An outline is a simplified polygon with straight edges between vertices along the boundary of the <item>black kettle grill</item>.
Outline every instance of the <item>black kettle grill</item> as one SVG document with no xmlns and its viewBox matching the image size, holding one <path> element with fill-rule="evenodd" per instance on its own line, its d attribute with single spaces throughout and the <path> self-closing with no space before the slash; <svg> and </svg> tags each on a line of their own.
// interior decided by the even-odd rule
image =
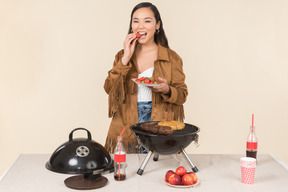
<svg viewBox="0 0 288 192">
<path fill-rule="evenodd" d="M 193 125 L 185 123 L 185 128 L 181 130 L 173 131 L 172 135 L 160 135 L 152 133 L 147 132 L 141 129 L 140 126 L 141 123 L 139 123 L 129 127 L 134 133 L 137 139 L 137 141 L 141 143 L 145 148 L 149 150 L 149 151 L 137 172 L 137 174 L 142 175 L 147 164 L 149 160 L 154 152 L 154 161 L 158 161 L 159 155 L 168 155 L 177 153 L 181 153 L 191 166 L 194 173 L 198 171 L 198 169 L 193 163 L 184 149 L 192 142 L 198 142 L 199 135 L 197 134 L 200 130 L 199 128 Z M 156 124 L 159 122 L 149 122 Z"/>
<path fill-rule="evenodd" d="M 75 128 L 69 135 L 69 140 L 56 149 L 46 164 L 46 168 L 54 172 L 70 174 L 81 174 L 67 178 L 64 182 L 67 187 L 74 189 L 93 189 L 102 187 L 106 185 L 109 180 L 101 175 L 105 172 L 114 172 L 114 163 L 110 155 L 103 146 L 96 142 L 92 140 L 91 134 L 87 129 L 83 128 Z M 73 133 L 79 130 L 85 130 L 87 133 L 87 138 L 73 138 Z"/>
</svg>

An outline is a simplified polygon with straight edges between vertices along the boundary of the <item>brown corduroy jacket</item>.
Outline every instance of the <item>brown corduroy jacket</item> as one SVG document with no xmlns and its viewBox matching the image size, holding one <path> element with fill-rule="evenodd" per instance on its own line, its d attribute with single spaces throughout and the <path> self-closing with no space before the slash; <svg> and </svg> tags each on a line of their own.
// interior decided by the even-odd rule
<svg viewBox="0 0 288 192">
<path fill-rule="evenodd" d="M 135 146 L 136 142 L 135 137 L 129 127 L 138 122 L 137 93 L 137 84 L 132 81 L 131 78 L 137 78 L 139 74 L 135 54 L 132 57 L 127 66 L 123 65 L 120 61 L 125 51 L 121 50 L 116 54 L 112 69 L 108 72 L 108 76 L 105 81 L 104 88 L 109 97 L 109 109 L 108 116 L 112 119 L 107 136 L 105 146 L 106 150 L 110 153 L 113 153 L 117 140 L 117 136 L 119 136 L 124 126 L 126 128 L 122 137 L 123 137 L 124 144 L 127 152 L 134 152 L 134 147 L 128 149 L 128 146 Z M 151 121 L 178 120 L 183 122 L 184 114 L 183 104 L 186 100 L 188 93 L 187 87 L 185 83 L 185 75 L 183 71 L 183 65 L 181 57 L 175 52 L 158 44 L 158 57 L 154 64 L 154 68 L 153 77 L 161 77 L 166 79 L 171 91 L 169 95 L 161 93 L 152 92 L 152 106 Z"/>
</svg>

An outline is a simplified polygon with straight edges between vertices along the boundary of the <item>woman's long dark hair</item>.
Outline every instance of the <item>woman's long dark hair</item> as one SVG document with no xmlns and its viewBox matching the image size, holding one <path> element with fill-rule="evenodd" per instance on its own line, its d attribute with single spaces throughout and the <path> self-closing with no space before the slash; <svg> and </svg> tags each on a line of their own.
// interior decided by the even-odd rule
<svg viewBox="0 0 288 192">
<path fill-rule="evenodd" d="M 156 19 L 156 23 L 158 23 L 160 20 L 160 25 L 159 32 L 155 33 L 154 36 L 154 40 L 157 44 L 158 43 L 167 48 L 169 48 L 168 41 L 164 31 L 163 24 L 163 20 L 162 22 L 160 14 L 159 12 L 155 5 L 151 4 L 153 3 L 146 2 L 142 2 L 134 7 L 131 13 L 130 22 L 128 33 L 128 34 L 131 33 L 132 29 L 132 18 L 135 11 L 141 8 L 150 8 L 154 14 L 154 15 Z"/>
</svg>

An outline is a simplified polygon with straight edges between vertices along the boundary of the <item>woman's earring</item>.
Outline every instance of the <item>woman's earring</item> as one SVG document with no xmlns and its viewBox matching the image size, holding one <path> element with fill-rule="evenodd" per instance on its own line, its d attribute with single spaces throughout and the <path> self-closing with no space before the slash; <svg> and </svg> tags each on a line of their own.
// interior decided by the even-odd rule
<svg viewBox="0 0 288 192">
<path fill-rule="evenodd" d="M 157 29 L 156 32 L 156 34 L 159 34 L 159 29 Z"/>
</svg>

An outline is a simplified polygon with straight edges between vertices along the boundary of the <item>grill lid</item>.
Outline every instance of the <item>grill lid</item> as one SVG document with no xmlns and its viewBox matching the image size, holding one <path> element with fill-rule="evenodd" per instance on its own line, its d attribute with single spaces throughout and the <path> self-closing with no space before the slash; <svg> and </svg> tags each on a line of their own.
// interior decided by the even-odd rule
<svg viewBox="0 0 288 192">
<path fill-rule="evenodd" d="M 75 174 L 81 174 L 90 173 L 96 170 L 106 170 L 113 169 L 113 161 L 109 153 L 105 149 L 102 145 L 92 140 L 91 134 L 87 129 L 83 128 L 75 128 L 69 135 L 69 140 L 56 149 L 50 158 L 50 159 L 46 164 L 46 168 L 49 170 L 60 173 Z M 83 130 L 87 132 L 87 138 L 79 138 L 73 139 L 73 133 L 79 130 Z"/>
</svg>

